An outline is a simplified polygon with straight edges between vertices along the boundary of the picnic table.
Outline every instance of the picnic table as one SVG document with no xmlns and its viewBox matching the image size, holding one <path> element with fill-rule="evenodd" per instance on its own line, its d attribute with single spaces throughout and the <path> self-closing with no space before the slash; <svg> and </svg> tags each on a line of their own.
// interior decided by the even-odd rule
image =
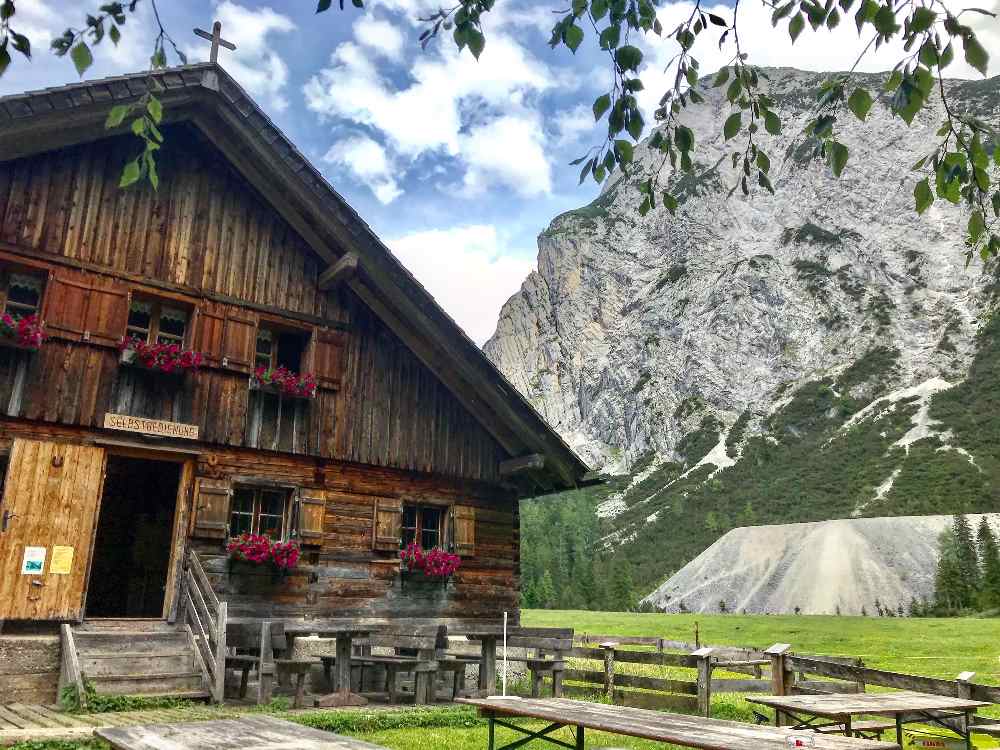
<svg viewBox="0 0 1000 750">
<path fill-rule="evenodd" d="M 298 750 L 386 750 L 380 746 L 271 717 L 260 716 L 229 720 L 202 721 L 173 724 L 153 724 L 98 729 L 93 733 L 117 750 L 287 750 L 292 747 Z"/>
<path fill-rule="evenodd" d="M 362 696 L 351 692 L 351 668 L 354 638 L 370 636 L 377 628 L 373 626 L 366 626 L 349 623 L 311 622 L 307 621 L 285 622 L 285 633 L 289 640 L 289 651 L 293 651 L 295 638 L 314 635 L 323 638 L 336 638 L 336 670 L 334 674 L 334 692 L 315 699 L 315 706 L 322 707 L 363 706 L 369 701 Z"/>
<path fill-rule="evenodd" d="M 636 737 L 704 750 L 787 750 L 790 738 L 802 737 L 802 733 L 794 730 L 686 715 L 681 715 L 615 705 L 598 704 L 566 699 L 525 699 L 513 697 L 495 697 L 484 699 L 458 699 L 460 703 L 476 706 L 489 720 L 488 750 L 511 750 L 535 739 L 578 750 L 583 750 L 586 729 Z M 811 746 L 817 750 L 901 750 L 899 745 L 892 743 L 818 734 L 809 736 Z M 500 748 L 495 745 L 495 726 L 507 727 L 525 736 Z M 512 717 L 539 719 L 550 723 L 535 732 L 505 720 Z M 575 744 L 569 744 L 549 735 L 564 727 L 575 727 Z"/>
<path fill-rule="evenodd" d="M 853 730 L 853 717 L 860 715 L 878 715 L 891 717 L 894 721 L 897 743 L 902 746 L 904 723 L 929 723 L 954 731 L 965 740 L 967 747 L 971 749 L 971 719 L 976 709 L 991 705 L 982 701 L 908 691 L 880 693 L 835 693 L 804 695 L 748 697 L 748 702 L 768 706 L 775 709 L 777 723 L 783 715 L 796 722 L 794 729 L 811 729 L 820 730 L 833 724 L 842 725 L 845 734 L 851 737 Z M 962 721 L 945 723 L 944 719 L 957 717 Z M 824 719 L 829 720 L 827 724 L 819 723 Z"/>
</svg>

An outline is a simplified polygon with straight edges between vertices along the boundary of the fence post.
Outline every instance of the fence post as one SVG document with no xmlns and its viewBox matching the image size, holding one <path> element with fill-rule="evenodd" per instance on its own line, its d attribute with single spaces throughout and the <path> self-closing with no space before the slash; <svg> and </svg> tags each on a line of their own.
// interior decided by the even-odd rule
<svg viewBox="0 0 1000 750">
<path fill-rule="evenodd" d="M 604 694 L 607 699 L 613 703 L 614 693 L 614 682 L 615 648 L 618 643 L 610 642 L 599 644 L 604 651 Z"/>
<path fill-rule="evenodd" d="M 967 699 L 971 700 L 973 697 L 972 692 L 972 687 L 971 683 L 975 676 L 975 672 L 966 671 L 959 674 L 956 679 L 958 687 L 958 698 Z"/>
<path fill-rule="evenodd" d="M 711 699 L 712 657 L 713 649 L 707 647 L 699 649 L 691 654 L 697 659 L 697 692 L 698 710 L 701 715 L 709 718 L 711 711 Z"/>
<path fill-rule="evenodd" d="M 866 693 L 866 683 L 860 678 L 857 682 L 857 691 L 860 693 Z M 860 668 L 864 668 L 865 664 L 862 658 L 858 657 L 856 660 L 855 666 Z"/>
<path fill-rule="evenodd" d="M 790 644 L 779 643 L 773 645 L 763 653 L 769 657 L 771 664 L 772 694 L 781 696 L 788 695 L 790 691 L 793 675 L 786 668 L 786 661 L 785 656 L 791 647 Z M 775 715 L 775 726 L 782 726 L 782 714 L 776 710 Z"/>
</svg>

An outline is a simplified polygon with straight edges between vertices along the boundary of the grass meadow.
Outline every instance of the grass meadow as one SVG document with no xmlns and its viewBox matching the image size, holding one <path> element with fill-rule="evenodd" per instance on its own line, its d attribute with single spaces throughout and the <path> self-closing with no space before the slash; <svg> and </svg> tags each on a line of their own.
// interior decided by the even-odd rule
<svg viewBox="0 0 1000 750">
<path fill-rule="evenodd" d="M 693 641 L 696 622 L 702 644 L 765 648 L 778 641 L 792 644 L 794 651 L 824 655 L 859 656 L 871 667 L 953 679 L 961 671 L 976 671 L 976 681 L 1000 685 L 1000 619 L 937 619 L 795 616 L 678 615 L 536 610 L 522 612 L 522 625 L 542 627 L 573 627 L 578 634 L 652 636 L 681 641 Z M 486 724 L 467 708 L 442 707 L 429 709 L 275 713 L 291 720 L 342 734 L 356 736 L 392 750 L 486 750 Z M 752 712 L 743 695 L 713 695 L 713 716 L 752 722 Z M 588 732 L 587 748 L 605 747 L 668 750 L 669 745 Z M 16 750 L 108 750 L 99 743 L 22 743 Z M 691 680 L 693 671 L 640 665 L 619 664 L 619 671 L 642 670 L 642 674 Z M 514 733 L 499 729 L 498 745 L 518 739 Z M 976 748 L 997 748 L 997 743 L 977 737 Z M 573 665 L 596 669 L 596 664 Z"/>
</svg>

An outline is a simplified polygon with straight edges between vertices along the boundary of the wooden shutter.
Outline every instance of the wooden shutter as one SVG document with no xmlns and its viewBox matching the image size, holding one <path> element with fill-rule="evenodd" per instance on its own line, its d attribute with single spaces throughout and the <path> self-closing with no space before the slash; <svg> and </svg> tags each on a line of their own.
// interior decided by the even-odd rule
<svg viewBox="0 0 1000 750">
<path fill-rule="evenodd" d="M 399 551 L 401 543 L 402 519 L 402 503 L 399 499 L 376 498 L 374 509 L 373 550 Z"/>
<path fill-rule="evenodd" d="M 99 447 L 14 439 L 0 511 L 8 511 L 7 530 L 0 533 L 0 620 L 82 620 L 91 542 L 103 487 L 105 451 Z M 44 548 L 44 564 L 37 573 L 22 574 L 26 547 Z M 52 559 L 57 548 L 63 562 L 69 564 L 53 570 Z"/>
<path fill-rule="evenodd" d="M 463 557 L 475 556 L 475 532 L 476 510 L 473 506 L 455 505 L 451 511 L 452 520 L 453 548 L 454 553 Z"/>
<path fill-rule="evenodd" d="M 304 489 L 299 491 L 297 501 L 297 536 L 302 545 L 322 545 L 324 536 L 324 521 L 326 506 L 326 496 L 324 492 L 317 490 L 310 490 Z"/>
<path fill-rule="evenodd" d="M 195 483 L 193 508 L 192 535 L 197 537 L 216 538 L 224 538 L 228 535 L 229 521 L 230 499 L 232 494 L 231 483 L 227 480 L 219 480 L 203 478 L 198 478 Z"/>
<path fill-rule="evenodd" d="M 248 373 L 252 372 L 254 357 L 258 319 L 254 313 L 232 306 L 215 304 L 202 306 L 197 313 L 197 338 L 196 348 L 203 354 L 206 365 Z"/>
<path fill-rule="evenodd" d="M 56 337 L 108 346 L 116 346 L 124 334 L 128 315 L 128 290 L 119 282 L 72 269 L 57 269 L 50 273 L 44 294 L 43 317 L 47 334 Z"/>
<path fill-rule="evenodd" d="M 346 335 L 343 331 L 324 328 L 315 328 L 310 345 L 309 356 L 305 369 L 313 373 L 320 388 L 337 390 L 341 386 L 343 363 L 343 357 Z"/>
</svg>

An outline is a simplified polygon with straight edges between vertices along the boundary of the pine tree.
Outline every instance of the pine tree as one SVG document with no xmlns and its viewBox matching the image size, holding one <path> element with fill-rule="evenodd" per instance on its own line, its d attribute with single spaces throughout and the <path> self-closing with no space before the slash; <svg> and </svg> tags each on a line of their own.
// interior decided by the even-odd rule
<svg viewBox="0 0 1000 750">
<path fill-rule="evenodd" d="M 939 539 L 939 555 L 935 578 L 934 605 L 939 614 L 946 614 L 961 608 L 962 583 L 960 565 L 958 559 L 957 542 L 953 527 L 942 530 Z"/>
<path fill-rule="evenodd" d="M 957 550 L 957 560 L 961 577 L 960 600 L 960 606 L 964 609 L 972 608 L 976 606 L 980 588 L 981 575 L 979 565 L 979 559 L 974 538 L 973 532 L 967 518 L 963 514 L 959 514 L 954 517 L 953 524 Z"/>
<path fill-rule="evenodd" d="M 547 569 L 543 574 L 535 588 L 535 596 L 538 606 L 542 608 L 553 608 L 556 598 L 556 594 L 550 573 Z"/>
<path fill-rule="evenodd" d="M 611 600 L 612 610 L 622 612 L 631 610 L 635 604 L 634 584 L 631 564 L 625 559 L 614 561 L 614 573 L 611 586 Z"/>
<path fill-rule="evenodd" d="M 985 515 L 981 520 L 978 530 L 977 537 L 978 550 L 982 573 L 980 603 L 981 609 L 994 609 L 1000 606 L 1000 551 L 994 534 Z"/>
</svg>

